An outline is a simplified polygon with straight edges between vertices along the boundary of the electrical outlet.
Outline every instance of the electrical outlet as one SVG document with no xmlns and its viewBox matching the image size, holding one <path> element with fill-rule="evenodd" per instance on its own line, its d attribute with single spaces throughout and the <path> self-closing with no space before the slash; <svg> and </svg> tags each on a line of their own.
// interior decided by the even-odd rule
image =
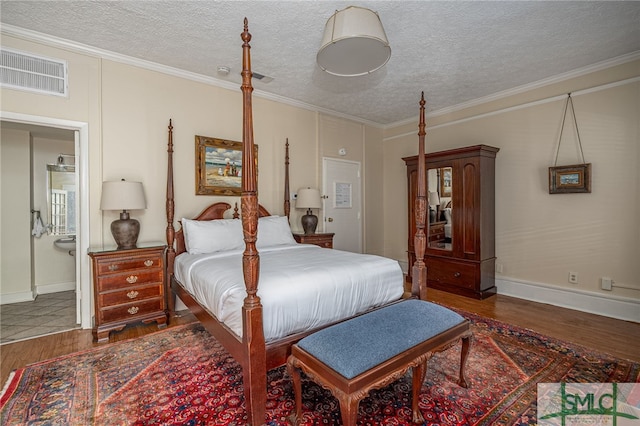
<svg viewBox="0 0 640 426">
<path fill-rule="evenodd" d="M 609 277 L 602 277 L 601 280 L 601 288 L 604 290 L 612 291 L 612 286 L 613 280 Z"/>
<path fill-rule="evenodd" d="M 576 272 L 569 272 L 568 281 L 569 283 L 576 284 L 578 283 L 578 273 Z"/>
<path fill-rule="evenodd" d="M 495 266 L 495 272 L 498 273 L 503 273 L 503 264 L 499 263 L 496 263 Z"/>
</svg>

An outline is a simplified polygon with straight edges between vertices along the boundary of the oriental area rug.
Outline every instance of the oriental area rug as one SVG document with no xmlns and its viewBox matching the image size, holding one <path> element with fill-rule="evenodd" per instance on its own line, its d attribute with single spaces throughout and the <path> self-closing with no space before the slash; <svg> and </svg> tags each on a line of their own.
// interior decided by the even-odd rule
<svg viewBox="0 0 640 426">
<path fill-rule="evenodd" d="M 34 364 L 16 371 L 7 383 L 0 399 L 0 425 L 242 425 L 246 423 L 241 367 L 201 325 L 194 323 L 165 330 L 134 339 Z M 460 346 L 454 346 L 430 359 L 419 402 L 426 424 L 453 425 L 484 425 L 493 424 L 526 425 L 536 423 L 536 383 L 581 382 L 637 382 L 640 374 L 639 364 L 616 358 L 502 323 L 462 312 L 472 322 L 473 338 L 466 371 L 469 388 L 456 386 Z M 408 375 L 387 387 L 373 391 L 359 404 L 358 425 L 411 425 L 411 380 Z M 294 408 L 293 381 L 282 367 L 268 372 L 267 425 L 287 425 Z M 330 393 L 312 382 L 303 379 L 303 425 L 341 425 L 338 402 Z"/>
</svg>

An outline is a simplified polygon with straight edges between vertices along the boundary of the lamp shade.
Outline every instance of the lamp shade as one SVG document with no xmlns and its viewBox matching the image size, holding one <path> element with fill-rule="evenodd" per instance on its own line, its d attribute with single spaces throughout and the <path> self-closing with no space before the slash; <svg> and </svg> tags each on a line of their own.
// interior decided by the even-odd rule
<svg viewBox="0 0 640 426">
<path fill-rule="evenodd" d="M 437 192 L 430 192 L 429 195 L 429 204 L 432 205 L 440 205 L 440 201 L 439 196 Z"/>
<path fill-rule="evenodd" d="M 320 192 L 318 189 L 310 188 L 302 188 L 298 190 L 296 202 L 296 208 L 303 208 L 307 209 L 316 208 L 322 208 Z"/>
<path fill-rule="evenodd" d="M 146 202 L 143 187 L 141 182 L 135 182 L 122 180 L 120 181 L 104 181 L 102 187 L 102 193 L 100 210 L 135 210 L 146 209 Z"/>
<path fill-rule="evenodd" d="M 354 6 L 350 6 L 333 14 L 326 23 L 324 34 L 317 57 L 317 62 L 320 68 L 328 73 L 339 76 L 361 76 L 375 71 L 387 63 L 391 55 L 391 49 L 381 21 L 377 13 L 365 8 Z"/>
<path fill-rule="evenodd" d="M 123 180 L 119 181 L 111 181 L 103 182 L 101 202 L 100 210 L 123 210 L 120 214 L 120 219 L 116 220 L 111 223 L 111 231 L 118 248 L 119 249 L 131 249 L 136 247 L 138 237 L 140 229 L 140 224 L 138 220 L 130 218 L 128 210 L 137 210 L 146 208 L 146 203 L 142 183 L 140 182 L 131 182 Z"/>
</svg>

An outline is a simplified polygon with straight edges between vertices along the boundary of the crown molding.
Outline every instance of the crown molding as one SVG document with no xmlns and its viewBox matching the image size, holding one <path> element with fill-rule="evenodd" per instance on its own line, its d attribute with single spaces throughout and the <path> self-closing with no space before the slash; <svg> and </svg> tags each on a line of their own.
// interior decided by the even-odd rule
<svg viewBox="0 0 640 426">
<path fill-rule="evenodd" d="M 457 124 L 501 114 L 521 109 L 566 99 L 568 95 L 564 94 L 528 102 L 488 112 L 474 115 L 451 121 L 427 127 L 427 130 L 432 130 Z M 633 83 L 640 81 L 640 76 L 588 88 L 573 92 L 571 94 L 573 98 L 583 95 L 609 89 L 620 86 Z M 383 140 L 386 141 L 397 139 L 416 134 L 414 130 L 384 138 Z M 406 123 L 407 124 L 415 124 L 415 119 Z"/>
<path fill-rule="evenodd" d="M 236 83 L 132 57 L 42 33 L 3 23 L 0 33 L 79 53 L 130 65 L 234 91 L 240 91 L 240 85 Z M 427 113 L 426 118 L 433 118 L 509 97 L 581 76 L 625 63 L 640 59 L 640 50 L 600 62 L 571 71 L 462 103 Z M 389 129 L 418 122 L 416 117 L 385 125 L 313 105 L 300 101 L 266 92 L 258 89 L 254 89 L 254 94 L 258 97 L 315 112 L 322 113 L 382 129 Z"/>
<path fill-rule="evenodd" d="M 120 54 L 114 52 L 73 41 L 7 24 L 3 24 L 0 29 L 0 33 L 57 48 L 129 65 L 189 80 L 230 90 L 240 92 L 240 83 L 233 82 L 187 71 L 177 68 Z M 257 97 L 315 112 L 342 118 L 373 127 L 382 128 L 381 124 L 357 117 L 316 106 L 300 101 L 260 90 L 254 88 L 253 94 Z"/>
<path fill-rule="evenodd" d="M 449 107 L 440 109 L 426 114 L 426 118 L 434 118 L 439 116 L 453 113 L 483 104 L 517 95 L 553 84 L 565 81 L 615 66 L 620 65 L 640 59 L 640 51 L 637 51 L 616 57 L 574 70 L 537 81 L 499 92 Z M 413 118 L 404 120 L 384 126 L 385 130 L 409 124 L 417 123 L 418 117 L 417 115 Z"/>
</svg>

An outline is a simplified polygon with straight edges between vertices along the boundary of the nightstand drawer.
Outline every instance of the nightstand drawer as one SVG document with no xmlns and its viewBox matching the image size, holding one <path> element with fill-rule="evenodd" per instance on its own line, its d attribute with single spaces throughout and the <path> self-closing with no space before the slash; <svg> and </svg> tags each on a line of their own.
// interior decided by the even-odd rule
<svg viewBox="0 0 640 426">
<path fill-rule="evenodd" d="M 97 271 L 98 275 L 102 275 L 121 272 L 131 270 L 147 268 L 162 268 L 162 257 L 152 256 L 122 260 L 110 261 L 100 261 L 97 265 Z"/>
<path fill-rule="evenodd" d="M 164 305 L 162 297 L 148 300 L 110 308 L 103 308 L 98 311 L 99 319 L 101 323 L 115 322 L 117 321 L 126 320 L 135 321 L 137 318 L 151 313 L 160 312 L 164 311 Z"/>
<path fill-rule="evenodd" d="M 116 274 L 103 276 L 98 278 L 97 289 L 99 293 L 110 290 L 116 290 L 143 284 L 148 283 L 163 283 L 163 269 L 156 269 L 154 270 L 141 270 L 131 271 L 130 273 Z"/>
<path fill-rule="evenodd" d="M 163 295 L 162 288 L 162 283 L 158 283 L 150 286 L 130 288 L 118 291 L 102 293 L 98 295 L 100 306 L 104 308 L 121 304 L 136 302 L 143 300 L 159 297 Z"/>
<path fill-rule="evenodd" d="M 428 240 L 429 242 L 436 241 L 441 241 L 445 239 L 445 235 L 444 222 L 440 222 L 442 223 L 435 223 L 431 224 L 428 228 L 429 235 L 428 236 Z"/>
<path fill-rule="evenodd" d="M 478 269 L 475 264 L 467 264 L 448 260 L 442 261 L 438 259 L 431 258 L 427 258 L 426 262 L 427 270 L 427 277 L 428 281 L 434 281 L 440 284 L 447 285 L 451 285 L 464 288 L 474 289 L 477 281 L 476 276 Z"/>
</svg>

